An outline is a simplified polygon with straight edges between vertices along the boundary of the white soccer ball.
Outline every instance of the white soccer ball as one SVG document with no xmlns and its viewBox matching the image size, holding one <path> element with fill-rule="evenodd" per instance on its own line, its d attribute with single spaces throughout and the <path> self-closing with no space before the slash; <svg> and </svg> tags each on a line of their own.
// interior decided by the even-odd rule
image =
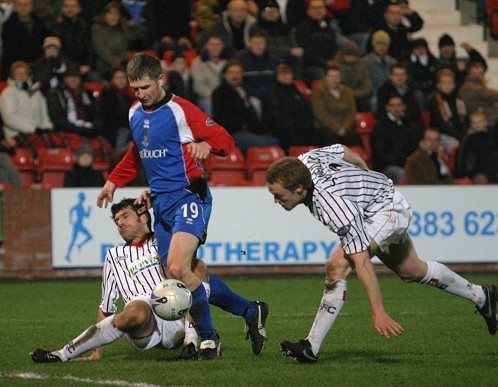
<svg viewBox="0 0 498 387">
<path fill-rule="evenodd" d="M 166 279 L 156 285 L 150 297 L 150 301 L 152 309 L 157 316 L 165 320 L 172 321 L 177 320 L 185 316 L 188 312 L 192 304 L 192 296 L 190 291 L 184 283 L 175 279 Z"/>
</svg>

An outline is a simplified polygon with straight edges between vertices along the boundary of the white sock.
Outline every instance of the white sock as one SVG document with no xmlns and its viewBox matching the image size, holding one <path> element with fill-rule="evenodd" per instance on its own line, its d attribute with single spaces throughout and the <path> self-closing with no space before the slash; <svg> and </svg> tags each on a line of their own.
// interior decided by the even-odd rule
<svg viewBox="0 0 498 387">
<path fill-rule="evenodd" d="M 194 343 L 196 349 L 197 349 L 198 339 L 198 334 L 195 328 L 195 324 L 187 319 L 185 319 L 185 335 L 183 343 L 184 347 L 191 343 Z"/>
<path fill-rule="evenodd" d="M 207 282 L 202 282 L 202 283 L 204 286 L 208 300 L 209 300 L 210 292 L 210 284 Z"/>
<path fill-rule="evenodd" d="M 307 338 L 311 345 L 313 353 L 317 356 L 323 341 L 339 314 L 344 304 L 346 298 L 347 282 L 344 280 L 329 281 L 325 280 L 325 289 L 320 304 L 319 308 L 312 326 Z"/>
<path fill-rule="evenodd" d="M 468 299 L 475 303 L 479 307 L 483 307 L 485 300 L 485 295 L 481 286 L 473 284 L 457 274 L 444 265 L 434 261 L 427 261 L 428 269 L 426 276 L 419 283 L 430 285 L 455 295 Z"/>
<path fill-rule="evenodd" d="M 66 361 L 75 358 L 88 351 L 110 343 L 121 337 L 125 333 L 115 327 L 113 323 L 114 319 L 114 315 L 107 317 L 98 323 L 91 326 L 72 341 L 65 345 L 61 350 L 57 351 L 63 361 Z"/>
</svg>

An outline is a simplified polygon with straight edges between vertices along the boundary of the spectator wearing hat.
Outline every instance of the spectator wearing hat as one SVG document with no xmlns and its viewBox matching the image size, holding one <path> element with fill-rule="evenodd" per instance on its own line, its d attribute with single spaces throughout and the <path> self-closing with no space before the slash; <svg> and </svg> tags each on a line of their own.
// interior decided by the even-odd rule
<svg viewBox="0 0 498 387">
<path fill-rule="evenodd" d="M 478 51 L 474 49 L 471 45 L 465 42 L 461 43 L 460 46 L 467 52 L 468 58 L 456 58 L 455 42 L 449 34 L 442 34 L 438 41 L 439 53 L 439 57 L 437 61 L 438 69 L 448 68 L 453 71 L 456 77 L 456 89 L 458 90 L 465 80 L 469 64 L 469 63 L 478 62 L 483 64 L 487 70 L 487 65 L 486 61 Z"/>
<path fill-rule="evenodd" d="M 63 75 L 63 80 L 62 84 L 55 88 L 51 89 L 48 95 L 48 107 L 50 116 L 58 131 L 69 133 L 87 138 L 93 138 L 102 134 L 103 116 L 102 110 L 92 91 L 87 89 L 82 86 L 82 77 L 78 65 L 72 63 Z"/>
<path fill-rule="evenodd" d="M 436 79 L 436 74 L 438 69 L 437 60 L 430 51 L 426 39 L 422 38 L 417 38 L 412 43 L 412 48 L 407 68 L 413 85 L 416 89 L 422 92 L 426 101 L 430 94 L 435 91 Z M 427 103 L 425 101 L 423 111 L 428 107 Z"/>
<path fill-rule="evenodd" d="M 356 44 L 352 41 L 349 41 L 344 44 L 340 50 L 340 54 L 338 57 L 338 61 L 340 68 L 342 84 L 349 87 L 353 92 L 357 108 L 357 111 L 371 111 L 371 106 L 370 101 L 373 91 L 373 86 L 369 70 L 365 60 L 359 56 L 359 50 Z"/>
<path fill-rule="evenodd" d="M 61 54 L 61 42 L 59 38 L 55 36 L 49 36 L 44 39 L 43 47 L 44 55 L 35 62 L 32 69 L 33 73 L 33 78 L 40 83 L 40 90 L 46 95 L 50 89 L 59 86 L 62 82 L 62 78 L 68 67 L 68 62 Z"/>
<path fill-rule="evenodd" d="M 93 150 L 91 146 L 87 144 L 83 144 L 78 146 L 75 152 L 76 160 L 71 170 L 67 171 L 64 176 L 63 187 L 99 187 L 106 183 L 101 171 L 93 169 L 92 165 L 94 158 Z"/>
<path fill-rule="evenodd" d="M 93 61 L 92 45 L 91 40 L 90 26 L 82 16 L 82 9 L 79 0 L 64 0 L 60 11 L 60 15 L 54 21 L 51 29 L 54 33 L 61 41 L 61 53 L 64 58 L 79 65 L 81 73 L 84 77 L 88 77 L 92 69 Z"/>
<path fill-rule="evenodd" d="M 43 21 L 32 12 L 32 0 L 13 0 L 13 11 L 2 27 L 1 37 L 3 48 L 1 72 L 3 80 L 7 79 L 12 64 L 16 61 L 23 60 L 29 63 L 33 63 L 44 54 L 42 49 L 44 38 L 49 35 Z"/>
<path fill-rule="evenodd" d="M 384 30 L 378 30 L 373 34 L 371 39 L 372 51 L 365 56 L 364 58 L 368 68 L 372 82 L 373 89 L 370 105 L 372 111 L 377 111 L 377 94 L 382 85 L 389 80 L 389 73 L 392 66 L 397 63 L 395 59 L 388 54 L 390 39 L 389 35 Z"/>
</svg>

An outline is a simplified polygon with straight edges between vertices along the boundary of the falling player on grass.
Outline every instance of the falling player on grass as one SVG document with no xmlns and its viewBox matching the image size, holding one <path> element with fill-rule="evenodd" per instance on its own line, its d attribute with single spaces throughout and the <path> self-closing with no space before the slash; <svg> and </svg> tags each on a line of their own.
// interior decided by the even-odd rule
<svg viewBox="0 0 498 387">
<path fill-rule="evenodd" d="M 146 350 L 158 346 L 168 349 L 182 347 L 180 357 L 185 360 L 198 358 L 197 344 L 198 338 L 192 323 L 183 319 L 172 321 L 162 320 L 153 313 L 149 301 L 154 286 L 166 277 L 158 255 L 155 236 L 151 231 L 151 218 L 148 211 L 139 211 L 141 205 L 134 204 L 134 199 L 124 199 L 111 207 L 112 218 L 126 244 L 108 250 L 103 270 L 101 302 L 98 309 L 97 322 L 59 350 L 36 349 L 30 354 L 34 362 L 56 362 L 74 359 L 85 360 L 96 360 L 102 357 L 102 346 L 110 343 L 125 335 L 134 347 L 140 350 Z M 194 272 L 202 281 L 209 294 L 208 298 L 211 303 L 227 311 L 245 318 L 254 354 L 260 354 L 267 336 L 264 326 L 269 307 L 264 303 L 251 302 L 233 292 L 216 276 L 208 275 L 206 265 L 201 261 L 194 259 Z M 117 313 L 117 302 L 120 295 L 126 303 L 123 311 Z M 263 315 L 258 314 L 258 305 L 263 307 Z M 79 357 L 89 350 L 93 350 L 89 356 Z M 262 324 L 262 330 L 257 329 Z"/>
<path fill-rule="evenodd" d="M 285 210 L 290 211 L 300 204 L 306 205 L 314 217 L 339 236 L 341 244 L 332 251 L 326 266 L 325 289 L 314 322 L 306 339 L 295 342 L 283 341 L 280 348 L 285 354 L 305 363 L 317 362 L 323 340 L 338 316 L 345 301 L 347 287 L 346 278 L 354 268 L 368 296 L 372 311 L 374 325 L 379 334 L 387 338 L 402 334 L 405 329 L 385 312 L 380 288 L 370 259 L 376 256 L 405 282 L 417 282 L 438 288 L 472 301 L 485 320 L 490 334 L 495 336 L 497 329 L 496 307 L 498 296 L 497 287 L 472 284 L 442 264 L 434 261 L 424 262 L 418 257 L 408 232 L 412 211 L 407 201 L 394 187 L 392 181 L 381 173 L 369 171 L 364 161 L 355 153 L 343 145 L 338 144 L 304 153 L 297 158 L 288 157 L 275 161 L 266 172 L 267 186 L 276 203 L 281 205 Z"/>
</svg>

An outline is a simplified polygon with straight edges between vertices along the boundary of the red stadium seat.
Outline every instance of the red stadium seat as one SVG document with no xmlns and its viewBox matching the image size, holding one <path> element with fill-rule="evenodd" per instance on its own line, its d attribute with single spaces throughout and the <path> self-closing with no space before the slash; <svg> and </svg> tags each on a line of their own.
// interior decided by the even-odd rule
<svg viewBox="0 0 498 387">
<path fill-rule="evenodd" d="M 75 161 L 75 154 L 71 149 L 65 148 L 47 148 L 39 150 L 36 165 L 41 184 L 48 187 L 53 188 L 63 187 L 63 183 L 65 172 L 70 170 L 72 168 Z"/>
<path fill-rule="evenodd" d="M 224 157 L 211 154 L 205 162 L 204 166 L 207 173 L 208 179 L 211 185 L 244 185 L 247 181 L 247 170 L 244 156 L 239 148 L 235 148 L 230 155 Z"/>
<path fill-rule="evenodd" d="M 424 124 L 425 128 L 428 128 L 430 125 L 431 119 L 431 115 L 429 110 L 423 110 L 421 113 L 421 117 Z"/>
<path fill-rule="evenodd" d="M 15 154 L 11 156 L 11 160 L 14 165 L 22 177 L 24 184 L 28 185 L 33 183 L 36 181 L 37 173 L 34 162 L 33 156 L 29 150 L 25 148 L 17 148 Z"/>
<path fill-rule="evenodd" d="M 278 146 L 269 146 L 267 147 L 252 147 L 248 148 L 246 158 L 247 162 L 246 162 L 248 174 L 248 179 L 252 185 L 266 185 L 265 173 L 269 166 L 275 161 L 285 156 L 284 150 Z"/>
<path fill-rule="evenodd" d="M 2 91 L 8 86 L 8 82 L 6 81 L 0 81 L 0 95 Z"/>
<path fill-rule="evenodd" d="M 311 94 L 312 92 L 308 85 L 307 85 L 305 81 L 301 80 L 294 80 L 294 84 L 301 94 L 307 99 L 311 99 Z"/>
<path fill-rule="evenodd" d="M 319 148 L 319 146 L 317 145 L 303 145 L 301 146 L 293 146 L 289 147 L 288 151 L 288 155 L 294 157 L 296 157 L 303 153 L 307 152 L 311 150 Z"/>
</svg>

